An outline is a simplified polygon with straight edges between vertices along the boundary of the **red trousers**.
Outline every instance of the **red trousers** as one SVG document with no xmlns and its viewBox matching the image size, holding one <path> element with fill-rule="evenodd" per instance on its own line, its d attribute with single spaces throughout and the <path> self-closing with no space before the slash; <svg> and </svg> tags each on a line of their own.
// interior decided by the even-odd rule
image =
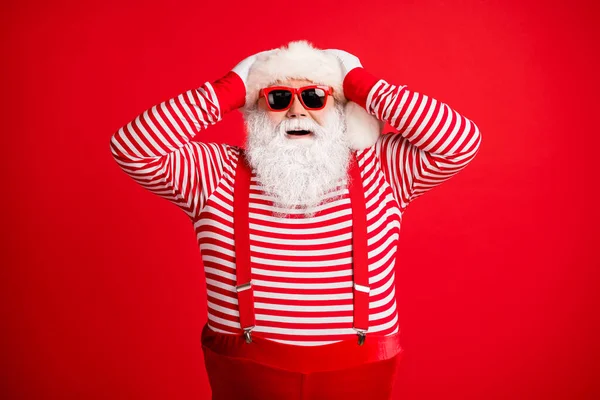
<svg viewBox="0 0 600 400">
<path fill-rule="evenodd" d="M 202 344 L 207 372 L 212 391 L 212 400 L 290 400 L 319 399 L 326 400 L 347 399 L 352 395 L 371 400 L 389 400 L 402 350 L 399 344 L 399 333 L 385 337 L 367 334 L 364 345 L 358 346 L 356 338 L 322 346 L 298 346 L 288 345 L 265 339 L 258 333 L 252 333 L 252 343 L 246 343 L 242 335 L 223 334 L 212 331 L 206 324 L 202 333 Z"/>
</svg>

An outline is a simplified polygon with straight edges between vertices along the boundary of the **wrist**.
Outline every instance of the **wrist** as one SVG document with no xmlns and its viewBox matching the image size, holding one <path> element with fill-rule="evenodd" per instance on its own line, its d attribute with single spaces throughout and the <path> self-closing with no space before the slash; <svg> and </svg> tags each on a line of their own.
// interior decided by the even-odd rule
<svg viewBox="0 0 600 400">
<path fill-rule="evenodd" d="M 212 85 L 218 100 L 221 111 L 221 116 L 227 112 L 243 107 L 245 103 L 246 89 L 244 83 L 238 74 L 232 71 L 230 71 L 223 77 L 213 82 Z"/>
<path fill-rule="evenodd" d="M 369 94 L 374 85 L 380 80 L 360 66 L 352 69 L 345 77 L 343 82 L 344 94 L 347 99 L 360 105 L 364 108 L 366 108 L 366 102 Z"/>
</svg>

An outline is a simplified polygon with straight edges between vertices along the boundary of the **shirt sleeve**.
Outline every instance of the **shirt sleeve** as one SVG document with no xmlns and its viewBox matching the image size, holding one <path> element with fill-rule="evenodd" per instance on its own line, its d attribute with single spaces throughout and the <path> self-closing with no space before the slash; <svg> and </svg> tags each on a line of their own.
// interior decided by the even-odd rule
<svg viewBox="0 0 600 400">
<path fill-rule="evenodd" d="M 191 141 L 202 131 L 220 121 L 225 113 L 243 106 L 245 97 L 245 87 L 240 78 L 232 72 L 214 83 L 204 83 L 201 87 L 189 90 L 175 97 L 150 108 L 113 134 L 110 140 L 110 146 L 113 157 L 122 170 L 136 182 L 149 191 L 177 205 L 192 219 L 200 213 L 206 200 L 216 188 L 228 165 L 232 160 L 233 151 L 229 145 Z"/>
<path fill-rule="evenodd" d="M 349 73 L 344 82 L 344 89 L 348 98 L 363 106 L 368 112 L 398 130 L 399 134 L 382 134 L 374 147 L 380 160 L 384 173 L 402 210 L 414 199 L 446 181 L 462 170 L 473 160 L 481 145 L 481 136 L 477 125 L 445 104 L 430 97 L 410 90 L 405 86 L 396 86 L 374 77 L 362 68 L 356 68 Z"/>
</svg>

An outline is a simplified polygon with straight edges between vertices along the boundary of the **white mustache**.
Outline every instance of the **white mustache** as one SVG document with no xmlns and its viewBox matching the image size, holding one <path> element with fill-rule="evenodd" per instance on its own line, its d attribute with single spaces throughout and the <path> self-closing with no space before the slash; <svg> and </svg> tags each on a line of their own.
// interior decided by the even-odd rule
<svg viewBox="0 0 600 400">
<path fill-rule="evenodd" d="M 294 130 L 305 130 L 313 132 L 319 131 L 322 127 L 317 123 L 307 118 L 302 119 L 291 119 L 282 121 L 278 126 L 277 129 L 284 132 Z"/>
</svg>

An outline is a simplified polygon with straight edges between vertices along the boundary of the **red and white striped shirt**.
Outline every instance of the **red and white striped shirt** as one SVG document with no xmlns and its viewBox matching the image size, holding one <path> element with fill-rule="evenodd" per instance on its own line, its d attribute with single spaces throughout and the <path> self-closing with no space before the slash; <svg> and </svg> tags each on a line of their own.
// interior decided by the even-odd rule
<svg viewBox="0 0 600 400">
<path fill-rule="evenodd" d="M 191 141 L 203 130 L 221 120 L 225 112 L 243 105 L 244 87 L 239 78 L 229 74 L 225 78 L 188 91 L 151 108 L 117 131 L 111 138 L 111 150 L 116 161 L 125 172 L 143 187 L 177 205 L 189 216 L 194 226 L 204 265 L 207 289 L 209 326 L 215 331 L 237 334 L 241 332 L 237 305 L 233 221 L 233 189 L 239 149 L 229 145 Z M 370 297 L 369 302 L 369 334 L 388 335 L 399 331 L 395 291 L 396 254 L 403 211 L 411 201 L 459 172 L 474 158 L 482 141 L 477 125 L 446 105 L 429 97 L 375 78 L 359 67 L 350 73 L 343 84 L 348 98 L 362 105 L 367 111 L 396 128 L 400 134 L 383 134 L 373 147 L 356 152 L 366 201 Z M 250 191 L 250 242 L 256 321 L 254 332 L 272 340 L 295 345 L 321 345 L 356 337 L 353 325 L 352 257 L 351 239 L 352 225 L 351 206 L 346 182 L 341 182 L 335 195 L 342 193 L 342 198 L 317 207 L 318 212 L 313 217 L 305 217 L 301 210 L 286 210 L 290 215 L 285 218 L 274 217 L 272 199 L 263 192 L 253 173 Z"/>
</svg>

